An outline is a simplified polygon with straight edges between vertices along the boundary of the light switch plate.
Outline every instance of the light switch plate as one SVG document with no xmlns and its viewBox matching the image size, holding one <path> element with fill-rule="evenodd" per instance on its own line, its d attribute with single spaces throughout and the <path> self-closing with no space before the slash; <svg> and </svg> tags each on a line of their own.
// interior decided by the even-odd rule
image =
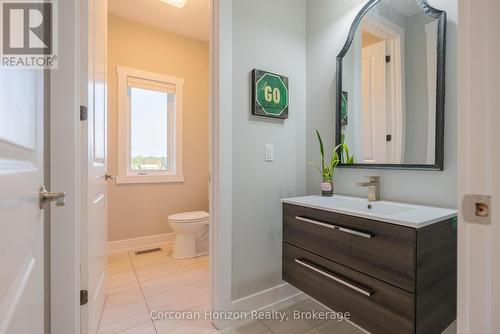
<svg viewBox="0 0 500 334">
<path fill-rule="evenodd" d="M 273 145 L 269 144 L 268 143 L 265 147 L 265 161 L 268 162 L 272 162 L 274 159 L 274 149 Z"/>
<path fill-rule="evenodd" d="M 473 223 L 487 225 L 491 224 L 491 197 L 487 195 L 468 194 L 464 196 L 462 204 L 462 210 L 465 221 L 469 223 Z"/>
</svg>

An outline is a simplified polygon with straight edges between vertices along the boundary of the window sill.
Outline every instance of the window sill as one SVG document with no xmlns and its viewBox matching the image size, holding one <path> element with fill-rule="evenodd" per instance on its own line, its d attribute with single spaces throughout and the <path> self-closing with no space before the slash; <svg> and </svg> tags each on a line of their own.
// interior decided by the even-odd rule
<svg viewBox="0 0 500 334">
<path fill-rule="evenodd" d="M 128 176 L 116 176 L 116 184 L 140 184 L 161 183 L 180 183 L 184 182 L 184 175 L 132 175 Z"/>
</svg>

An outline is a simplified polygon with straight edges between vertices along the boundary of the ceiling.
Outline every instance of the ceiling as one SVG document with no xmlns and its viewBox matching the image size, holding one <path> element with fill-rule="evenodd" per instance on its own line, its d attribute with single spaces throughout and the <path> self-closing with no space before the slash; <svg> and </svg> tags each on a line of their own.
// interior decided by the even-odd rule
<svg viewBox="0 0 500 334">
<path fill-rule="evenodd" d="M 383 3 L 389 7 L 390 7 L 405 16 L 410 17 L 420 12 L 422 12 L 422 10 L 417 4 L 415 0 L 384 0 Z"/>
<path fill-rule="evenodd" d="M 186 4 L 183 8 L 178 8 L 167 4 L 158 0 L 109 0 L 109 13 L 118 16 L 162 29 L 171 31 L 197 39 L 205 41 L 209 40 L 209 19 L 210 15 L 209 10 L 209 0 L 188 0 Z"/>
</svg>

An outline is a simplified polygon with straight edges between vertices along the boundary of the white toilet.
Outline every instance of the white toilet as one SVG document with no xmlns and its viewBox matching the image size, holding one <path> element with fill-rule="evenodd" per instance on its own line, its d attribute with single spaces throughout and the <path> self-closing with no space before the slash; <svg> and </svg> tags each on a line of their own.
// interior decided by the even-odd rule
<svg viewBox="0 0 500 334">
<path fill-rule="evenodd" d="M 172 255 L 173 259 L 185 259 L 205 255 L 208 253 L 208 239 L 209 213 L 202 211 L 196 211 L 194 212 L 187 212 L 175 214 L 168 217 L 168 221 L 171 228 L 176 234 Z"/>
</svg>

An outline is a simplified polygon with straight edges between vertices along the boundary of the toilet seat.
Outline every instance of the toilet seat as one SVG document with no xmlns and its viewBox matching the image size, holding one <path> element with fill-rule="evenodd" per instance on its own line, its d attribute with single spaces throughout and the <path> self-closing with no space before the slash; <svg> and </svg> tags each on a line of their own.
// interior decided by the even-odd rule
<svg viewBox="0 0 500 334">
<path fill-rule="evenodd" d="M 168 221 L 172 223 L 197 223 L 205 221 L 208 221 L 209 217 L 209 213 L 202 211 L 196 211 L 192 212 L 185 212 L 172 215 L 168 217 Z"/>
</svg>

